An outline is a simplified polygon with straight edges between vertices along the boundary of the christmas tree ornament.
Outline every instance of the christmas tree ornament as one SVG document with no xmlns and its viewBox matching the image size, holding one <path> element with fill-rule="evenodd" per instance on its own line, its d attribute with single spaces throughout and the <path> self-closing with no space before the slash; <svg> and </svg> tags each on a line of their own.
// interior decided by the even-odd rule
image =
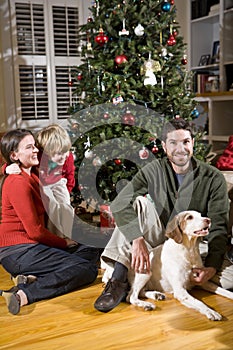
<svg viewBox="0 0 233 350">
<path fill-rule="evenodd" d="M 75 122 L 72 122 L 71 127 L 72 130 L 78 130 L 80 127 L 79 123 Z"/>
<path fill-rule="evenodd" d="M 123 27 L 121 31 L 119 31 L 119 35 L 121 36 L 125 35 L 129 35 L 129 31 L 127 29 L 126 31 L 125 24 L 125 19 L 123 19 Z"/>
<path fill-rule="evenodd" d="M 123 98 L 119 92 L 114 98 L 113 96 L 113 100 L 112 100 L 114 105 L 118 105 L 120 103 L 124 101 Z"/>
<path fill-rule="evenodd" d="M 101 89 L 103 93 L 105 90 L 105 86 L 103 80 L 101 83 Z"/>
<path fill-rule="evenodd" d="M 171 8 L 171 4 L 167 1 L 169 0 L 164 0 L 163 4 L 162 5 L 162 10 L 165 12 L 169 12 Z"/>
<path fill-rule="evenodd" d="M 89 31 L 86 32 L 87 38 L 87 51 L 92 51 L 92 46 L 90 40 L 90 36 Z"/>
<path fill-rule="evenodd" d="M 70 86 L 70 88 L 73 84 L 73 81 L 71 80 L 69 81 L 68 82 L 68 86 Z"/>
<path fill-rule="evenodd" d="M 140 23 L 135 27 L 134 32 L 137 36 L 143 36 L 144 34 L 144 28 Z"/>
<path fill-rule="evenodd" d="M 123 54 L 116 56 L 114 61 L 116 61 L 114 62 L 118 65 L 121 65 L 127 62 L 128 60 L 128 58 Z"/>
<path fill-rule="evenodd" d="M 121 159 L 117 158 L 118 159 L 114 159 L 114 163 L 117 165 L 121 165 L 122 163 Z"/>
<path fill-rule="evenodd" d="M 142 159 L 148 159 L 149 155 L 149 153 L 148 148 L 147 150 L 144 146 L 139 152 L 139 155 L 140 159 L 144 160 Z"/>
<path fill-rule="evenodd" d="M 102 165 L 102 161 L 101 161 L 100 157 L 96 156 L 93 160 L 92 162 L 93 166 L 97 167 L 95 166 L 101 166 Z"/>
<path fill-rule="evenodd" d="M 108 112 L 105 112 L 103 116 L 103 118 L 106 120 L 110 118 L 108 117 L 110 117 Z"/>
<path fill-rule="evenodd" d="M 77 49 L 78 52 L 81 53 L 84 46 L 84 41 L 82 40 L 80 40 L 79 45 Z"/>
<path fill-rule="evenodd" d="M 164 88 L 164 78 L 162 74 L 161 76 L 161 80 L 160 80 L 162 91 Z"/>
<path fill-rule="evenodd" d="M 185 65 L 188 63 L 187 56 L 188 55 L 184 55 L 181 61 L 182 64 Z"/>
<path fill-rule="evenodd" d="M 159 150 L 157 146 L 158 145 L 154 145 L 151 150 L 153 154 L 159 153 L 158 152 Z"/>
<path fill-rule="evenodd" d="M 77 147 L 71 147 L 71 149 L 70 150 L 73 156 L 74 160 L 76 160 L 77 156 L 76 157 Z"/>
<path fill-rule="evenodd" d="M 170 35 L 167 41 L 167 45 L 170 46 L 174 46 L 176 44 L 176 40 L 173 34 L 170 34 Z"/>
<path fill-rule="evenodd" d="M 99 15 L 99 2 L 100 1 L 96 0 L 94 7 L 96 8 L 96 17 L 100 16 Z"/>
<path fill-rule="evenodd" d="M 162 57 L 166 57 L 168 53 L 167 48 L 163 47 L 162 47 L 161 51 L 161 55 Z"/>
<path fill-rule="evenodd" d="M 90 15 L 87 19 L 87 23 L 89 23 L 93 22 L 93 19 Z"/>
<path fill-rule="evenodd" d="M 135 123 L 135 116 L 133 115 L 129 109 L 127 109 L 125 114 L 121 117 L 123 118 L 121 119 L 123 124 L 129 125 L 133 126 Z"/>
<path fill-rule="evenodd" d="M 82 78 L 82 73 L 78 73 L 77 78 L 77 80 L 81 81 L 83 77 Z"/>
<path fill-rule="evenodd" d="M 151 54 L 149 54 L 149 58 L 148 61 L 144 62 L 144 64 L 141 70 L 141 74 L 145 74 L 144 85 L 151 85 L 153 86 L 157 84 L 157 80 L 155 75 L 154 72 L 157 73 L 155 72 L 161 71 L 161 66 L 159 61 L 155 61 L 151 59 Z"/>
<path fill-rule="evenodd" d="M 170 4 L 173 5 L 174 5 L 174 0 L 170 0 Z"/>
<path fill-rule="evenodd" d="M 92 150 L 88 149 L 84 152 L 84 155 L 87 160 L 88 159 L 92 159 L 94 155 Z"/>
<path fill-rule="evenodd" d="M 81 100 L 85 100 L 86 96 L 86 92 L 84 91 L 82 91 L 81 96 L 80 95 Z"/>
<path fill-rule="evenodd" d="M 194 108 L 191 114 L 193 116 L 191 117 L 198 118 L 199 116 L 199 110 L 198 112 L 197 108 Z"/>
<path fill-rule="evenodd" d="M 107 35 L 105 35 L 102 27 L 100 27 L 99 32 L 99 34 L 95 37 L 95 41 L 98 45 L 102 46 L 107 43 L 109 39 Z"/>
</svg>

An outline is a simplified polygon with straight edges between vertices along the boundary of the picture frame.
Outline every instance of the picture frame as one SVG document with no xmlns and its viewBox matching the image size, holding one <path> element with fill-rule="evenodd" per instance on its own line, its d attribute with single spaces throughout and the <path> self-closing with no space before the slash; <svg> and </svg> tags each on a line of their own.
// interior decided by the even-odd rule
<svg viewBox="0 0 233 350">
<path fill-rule="evenodd" d="M 209 54 L 207 55 L 202 55 L 199 62 L 198 66 L 205 66 L 209 64 L 210 60 L 210 56 Z"/>
<path fill-rule="evenodd" d="M 219 63 L 220 59 L 219 56 L 220 58 L 220 41 L 214 41 L 213 43 L 212 58 L 211 60 L 212 64 Z"/>
</svg>

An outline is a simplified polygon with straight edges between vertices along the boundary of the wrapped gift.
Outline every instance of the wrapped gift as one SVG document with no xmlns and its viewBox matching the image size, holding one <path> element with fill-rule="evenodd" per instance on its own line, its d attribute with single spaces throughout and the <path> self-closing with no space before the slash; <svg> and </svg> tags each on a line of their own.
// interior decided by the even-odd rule
<svg viewBox="0 0 233 350">
<path fill-rule="evenodd" d="M 100 225 L 101 229 L 106 230 L 104 229 L 113 228 L 115 227 L 115 222 L 109 205 L 101 205 L 100 208 Z"/>
<path fill-rule="evenodd" d="M 216 166 L 217 168 L 221 170 L 232 171 L 233 169 L 233 136 L 232 134 L 229 138 L 227 146 L 223 153 L 219 158 L 217 161 Z"/>
</svg>

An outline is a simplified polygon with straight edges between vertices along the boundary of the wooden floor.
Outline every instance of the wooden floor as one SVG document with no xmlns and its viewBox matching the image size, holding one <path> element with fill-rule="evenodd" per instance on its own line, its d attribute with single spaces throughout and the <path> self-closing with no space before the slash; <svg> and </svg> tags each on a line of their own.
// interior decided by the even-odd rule
<svg viewBox="0 0 233 350">
<path fill-rule="evenodd" d="M 14 316 L 8 313 L 4 299 L 0 296 L 0 349 L 35 350 L 89 350 L 121 350 L 138 349 L 148 350 L 153 349 L 164 350 L 192 350 L 216 350 L 233 349 L 233 302 L 222 297 L 210 294 L 206 292 L 197 290 L 191 293 L 225 316 L 223 321 L 210 321 L 202 315 L 181 305 L 170 296 L 164 301 L 158 301 L 156 310 L 147 312 L 125 303 L 121 303 L 118 307 L 106 314 L 100 313 L 94 309 L 93 304 L 96 298 L 103 291 L 100 275 L 96 282 L 91 286 L 60 297 L 35 303 L 22 308 L 20 314 Z M 13 286 L 8 276 L 0 265 L 0 288 L 7 288 Z"/>
</svg>

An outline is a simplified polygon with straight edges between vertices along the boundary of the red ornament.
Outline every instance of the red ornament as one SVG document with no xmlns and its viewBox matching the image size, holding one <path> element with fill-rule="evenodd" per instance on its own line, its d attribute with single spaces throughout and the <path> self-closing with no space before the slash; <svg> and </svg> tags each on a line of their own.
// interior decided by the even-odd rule
<svg viewBox="0 0 233 350">
<path fill-rule="evenodd" d="M 128 60 L 128 58 L 123 54 L 116 56 L 115 59 L 115 63 L 118 65 L 120 65 L 127 62 Z"/>
<path fill-rule="evenodd" d="M 153 154 L 156 154 L 158 151 L 158 147 L 156 146 L 154 146 L 151 150 Z"/>
<path fill-rule="evenodd" d="M 104 113 L 103 117 L 104 119 L 108 119 L 109 117 L 109 113 L 107 112 L 105 113 Z"/>
<path fill-rule="evenodd" d="M 173 32 L 173 36 L 175 37 L 179 34 L 178 33 L 175 29 Z"/>
<path fill-rule="evenodd" d="M 68 81 L 68 86 L 72 86 L 73 84 L 73 82 L 72 81 Z"/>
<path fill-rule="evenodd" d="M 181 61 L 182 64 L 185 65 L 188 63 L 187 57 L 185 54 Z"/>
<path fill-rule="evenodd" d="M 115 159 L 114 162 L 116 165 L 121 165 L 122 161 L 119 159 Z"/>
<path fill-rule="evenodd" d="M 139 151 L 139 155 L 140 159 L 144 160 L 142 159 L 148 159 L 149 155 L 149 152 L 145 147 Z"/>
<path fill-rule="evenodd" d="M 174 0 L 170 0 L 170 4 L 173 5 L 174 5 Z"/>
<path fill-rule="evenodd" d="M 81 81 L 82 79 L 82 74 L 80 72 L 77 76 L 77 80 Z"/>
<path fill-rule="evenodd" d="M 95 42 L 101 46 L 102 46 L 106 43 L 107 43 L 109 39 L 108 36 L 105 35 L 103 30 L 104 29 L 100 28 L 99 33 L 95 38 Z"/>
<path fill-rule="evenodd" d="M 167 45 L 170 46 L 174 46 L 176 44 L 176 40 L 173 34 L 170 34 L 170 36 L 168 40 L 167 41 Z"/>
<path fill-rule="evenodd" d="M 135 124 L 135 119 L 134 115 L 129 111 L 131 110 L 127 110 L 125 114 L 122 117 L 122 123 L 127 125 L 131 125 L 131 126 Z"/>
<path fill-rule="evenodd" d="M 89 23 L 93 22 L 93 18 L 92 17 L 88 17 L 87 22 Z"/>
</svg>

